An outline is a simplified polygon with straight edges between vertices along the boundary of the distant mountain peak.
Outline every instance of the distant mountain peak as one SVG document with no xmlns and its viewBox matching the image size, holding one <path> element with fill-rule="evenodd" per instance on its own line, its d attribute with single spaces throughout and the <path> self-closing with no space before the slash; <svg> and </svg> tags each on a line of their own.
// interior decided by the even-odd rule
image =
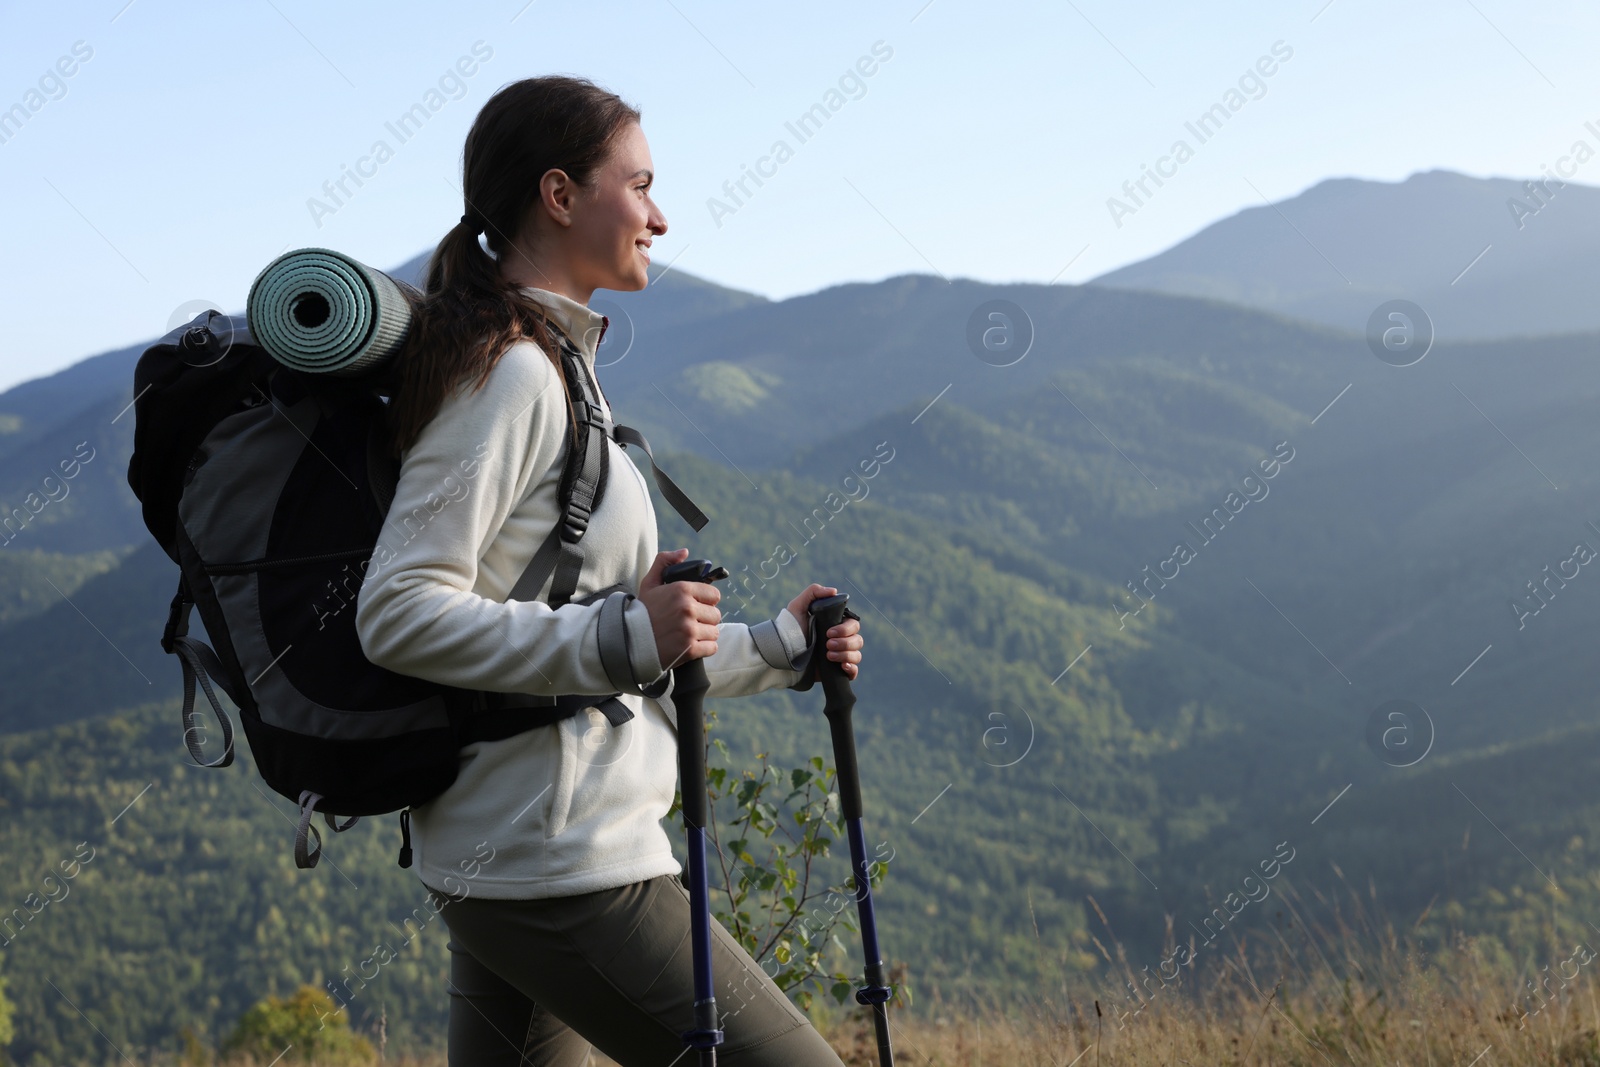
<svg viewBox="0 0 1600 1067">
<path fill-rule="evenodd" d="M 1600 329 L 1600 307 L 1591 297 L 1600 273 L 1600 189 L 1581 183 L 1582 169 L 1565 183 L 1544 173 L 1531 178 L 1475 177 L 1436 167 L 1393 182 L 1355 177 L 1330 177 L 1272 205 L 1249 205 L 1157 255 L 1099 276 L 1089 284 L 1224 300 L 1361 333 L 1374 309 L 1389 298 L 1417 301 L 1429 314 L 1439 338 L 1462 339 L 1557 334 Z"/>
</svg>

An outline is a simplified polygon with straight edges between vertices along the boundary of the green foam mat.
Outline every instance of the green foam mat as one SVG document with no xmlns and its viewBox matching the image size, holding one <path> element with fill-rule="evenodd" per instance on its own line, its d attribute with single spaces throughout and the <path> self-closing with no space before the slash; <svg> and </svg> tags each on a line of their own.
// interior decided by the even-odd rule
<svg viewBox="0 0 1600 1067">
<path fill-rule="evenodd" d="M 372 369 L 392 357 L 401 347 L 410 324 L 410 306 L 396 283 L 387 275 L 338 252 L 322 248 L 305 248 L 280 255 L 259 274 L 248 293 L 247 315 L 255 340 L 276 360 L 298 371 L 353 376 Z"/>
</svg>

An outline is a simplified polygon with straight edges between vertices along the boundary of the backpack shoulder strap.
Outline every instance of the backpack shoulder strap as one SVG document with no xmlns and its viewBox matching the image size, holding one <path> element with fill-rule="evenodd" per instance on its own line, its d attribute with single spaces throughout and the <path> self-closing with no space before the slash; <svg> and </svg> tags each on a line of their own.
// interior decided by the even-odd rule
<svg viewBox="0 0 1600 1067">
<path fill-rule="evenodd" d="M 567 469 L 563 476 L 563 518 L 551 530 L 506 599 L 535 600 L 547 577 L 556 572 L 548 603 L 554 608 L 571 601 L 583 563 L 582 538 L 603 491 L 608 460 L 604 442 L 608 438 L 643 448 L 664 497 L 694 530 L 700 531 L 709 521 L 706 515 L 656 464 L 647 440 L 635 428 L 614 424 L 605 408 L 597 401 L 604 397 L 581 355 L 565 336 L 556 331 L 561 346 L 563 369 L 570 387 L 577 386 L 572 403 L 580 421 L 578 445 L 569 452 Z M 576 473 L 572 467 L 580 462 L 582 466 Z"/>
<path fill-rule="evenodd" d="M 575 592 L 584 557 L 581 543 L 591 516 L 604 495 L 609 467 L 609 454 L 605 446 L 609 425 L 595 401 L 593 383 L 584 370 L 582 358 L 558 332 L 563 373 L 572 396 L 573 409 L 577 417 L 576 443 L 568 449 L 558 495 L 563 514 L 547 535 L 507 599 L 534 600 L 553 570 L 554 576 L 547 602 L 554 608 L 568 603 Z"/>
</svg>

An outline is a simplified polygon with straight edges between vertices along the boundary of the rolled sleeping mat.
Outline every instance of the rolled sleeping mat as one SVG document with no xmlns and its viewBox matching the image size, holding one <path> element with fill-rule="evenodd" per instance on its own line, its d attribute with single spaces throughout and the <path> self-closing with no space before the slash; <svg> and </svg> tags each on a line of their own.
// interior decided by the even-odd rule
<svg viewBox="0 0 1600 1067">
<path fill-rule="evenodd" d="M 411 322 L 410 306 L 397 284 L 389 276 L 341 253 L 322 248 L 305 248 L 280 255 L 261 272 L 252 285 L 247 302 L 247 316 L 255 340 L 277 361 L 297 371 L 340 376 L 358 375 L 379 366 L 399 352 Z"/>
</svg>

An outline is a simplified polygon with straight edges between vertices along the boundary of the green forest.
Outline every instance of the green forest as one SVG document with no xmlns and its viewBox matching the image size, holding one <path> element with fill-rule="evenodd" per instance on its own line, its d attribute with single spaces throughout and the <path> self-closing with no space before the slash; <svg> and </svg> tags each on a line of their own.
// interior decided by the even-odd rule
<svg viewBox="0 0 1600 1067">
<path fill-rule="evenodd" d="M 691 442 L 639 369 L 606 384 L 620 419 L 646 428 L 663 466 L 713 519 L 696 535 L 657 497 L 662 544 L 725 564 L 724 621 L 767 619 L 813 580 L 849 593 L 868 643 L 855 709 L 870 839 L 893 853 L 878 894 L 883 943 L 921 1007 L 1072 989 L 1111 1005 L 1128 996 L 1123 973 L 1268 943 L 1289 908 L 1328 909 L 1353 891 L 1398 932 L 1430 945 L 1470 932 L 1509 973 L 1537 973 L 1600 914 L 1600 819 L 1588 773 L 1600 760 L 1588 670 L 1600 595 L 1575 578 L 1520 628 L 1510 604 L 1600 518 L 1591 455 L 1600 433 L 1569 387 L 1598 390 L 1591 336 L 1454 345 L 1404 374 L 1371 358 L 1358 338 L 1200 300 L 1078 288 L 957 286 L 1028 305 L 1043 340 L 1011 377 L 954 349 L 943 283 L 905 278 L 697 320 L 744 371 L 733 389 L 671 341 L 695 322 L 664 327 L 659 365 L 678 401 L 703 404 L 715 440 L 759 442 L 727 459 Z M 0 453 L 0 503 L 25 491 L 38 457 L 90 436 L 108 453 L 85 469 L 82 486 L 0 554 L 0 903 L 0 970 L 11 1012 L 10 1057 L 24 1065 L 179 1052 L 185 1035 L 215 1049 L 261 998 L 347 981 L 352 1028 L 370 1036 L 380 1015 L 395 1046 L 439 1047 L 447 1014 L 445 931 L 411 922 L 426 893 L 396 862 L 398 821 L 379 817 L 329 839 L 326 861 L 303 872 L 291 860 L 294 803 L 267 790 L 247 758 L 220 772 L 191 765 L 181 740 L 177 665 L 156 647 L 177 570 L 145 537 L 118 473 L 128 442 L 102 415 L 127 402 L 122 392 L 48 423 L 24 410 Z M 820 692 L 778 691 L 715 705 L 729 770 L 830 757 Z M 1397 698 L 1427 710 L 1425 757 L 1405 767 L 1368 743 L 1374 714 Z M 1492 410 L 1563 490 L 1556 494 L 1449 388 L 1451 382 Z M 818 430 L 828 377 L 847 359 L 863 379 Z M 841 884 L 849 862 L 836 848 L 818 877 Z M 843 352 L 821 336 L 821 323 L 863 342 Z M 1553 399 L 1535 387 L 1540 377 L 1570 386 Z"/>
</svg>

